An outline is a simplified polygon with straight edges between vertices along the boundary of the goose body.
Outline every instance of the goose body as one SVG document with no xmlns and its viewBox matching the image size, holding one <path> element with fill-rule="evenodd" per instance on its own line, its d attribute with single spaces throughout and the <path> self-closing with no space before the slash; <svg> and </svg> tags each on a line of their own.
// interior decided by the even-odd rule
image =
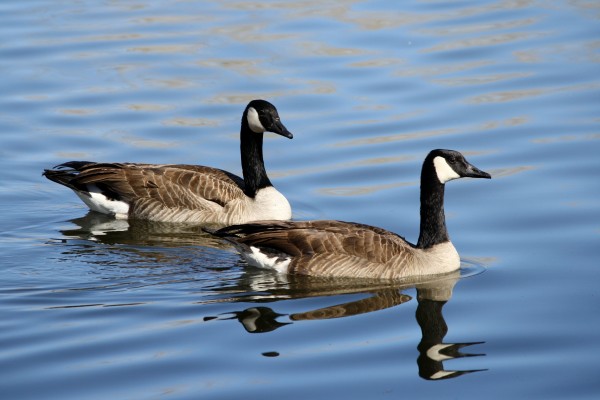
<svg viewBox="0 0 600 400">
<path fill-rule="evenodd" d="M 264 132 L 268 131 L 290 138 L 294 137 L 281 122 L 276 108 L 269 102 L 262 100 L 253 100 L 247 105 L 242 117 L 240 135 L 240 144 L 243 178 L 222 170 L 205 166 L 172 164 L 167 165 L 132 163 L 101 163 L 82 161 L 67 162 L 44 172 L 44 176 L 73 190 L 91 210 L 113 215 L 117 218 L 137 218 L 158 221 L 230 225 L 268 219 L 287 220 L 292 216 L 290 204 L 284 196 L 274 188 L 267 175 L 264 165 L 262 147 Z"/>
<path fill-rule="evenodd" d="M 317 276 L 390 279 L 400 279 L 412 276 L 447 273 L 460 268 L 460 258 L 449 238 L 446 227 L 443 204 L 445 182 L 462 177 L 487 178 L 492 176 L 468 163 L 461 153 L 450 150 L 432 150 L 424 161 L 421 176 L 421 220 L 419 240 L 415 246 L 397 234 L 380 228 L 356 223 L 331 220 L 303 221 L 262 221 L 223 228 L 212 233 L 233 243 L 250 265 L 277 270 L 282 273 L 291 273 Z"/>
</svg>

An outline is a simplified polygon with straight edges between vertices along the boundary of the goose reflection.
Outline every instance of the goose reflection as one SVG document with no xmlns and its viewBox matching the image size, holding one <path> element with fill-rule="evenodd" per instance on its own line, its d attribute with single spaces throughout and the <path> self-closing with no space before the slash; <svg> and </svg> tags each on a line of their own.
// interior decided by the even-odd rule
<svg viewBox="0 0 600 400">
<path fill-rule="evenodd" d="M 111 287 L 131 288 L 150 285 L 167 284 L 177 281 L 205 282 L 208 287 L 220 284 L 226 285 L 232 274 L 237 276 L 236 271 L 230 272 L 232 253 L 230 258 L 220 250 L 225 247 L 223 243 L 202 232 L 195 226 L 188 224 L 165 223 L 148 221 L 126 220 L 118 220 L 92 211 L 83 217 L 67 221 L 76 226 L 61 230 L 62 237 L 58 239 L 51 239 L 48 243 L 59 246 L 58 260 L 76 265 L 85 265 L 101 276 L 101 280 Z"/>
<path fill-rule="evenodd" d="M 460 276 L 460 272 L 456 271 L 439 279 L 426 282 L 390 287 L 381 283 L 367 283 L 355 288 L 355 293 L 370 293 L 369 297 L 358 300 L 303 312 L 288 314 L 278 313 L 269 307 L 259 306 L 214 316 L 205 317 L 204 321 L 223 320 L 237 320 L 248 333 L 266 333 L 300 321 L 333 319 L 354 316 L 397 306 L 412 300 L 411 296 L 401 292 L 409 288 L 416 288 L 417 300 L 416 320 L 421 329 L 421 340 L 417 346 L 419 353 L 417 363 L 420 377 L 427 380 L 438 380 L 454 378 L 470 373 L 482 371 L 487 369 L 453 370 L 446 370 L 443 363 L 460 358 L 486 355 L 479 353 L 463 353 L 460 349 L 485 342 L 445 343 L 443 340 L 449 330 L 441 310 L 452 296 L 453 289 Z M 335 290 L 331 282 L 320 280 L 302 280 L 289 283 L 288 292 L 285 298 L 295 298 L 323 296 L 352 292 L 351 288 L 343 284 Z M 272 301 L 277 299 L 276 289 L 271 292 L 269 297 L 255 298 L 254 301 Z"/>
<path fill-rule="evenodd" d="M 197 226 L 190 224 L 157 222 L 144 220 L 119 220 L 97 212 L 91 211 L 83 217 L 70 220 L 68 221 L 78 227 L 60 231 L 67 238 L 74 238 L 93 241 L 105 244 L 158 245 L 164 247 L 176 247 L 190 245 L 224 249 L 229 248 L 220 241 L 201 231 Z"/>
<path fill-rule="evenodd" d="M 285 325 L 292 324 L 289 322 L 280 322 L 276 319 L 285 315 L 274 312 L 270 307 L 251 307 L 239 312 L 232 312 L 230 317 L 221 318 L 217 317 L 205 317 L 203 321 L 207 321 L 215 319 L 227 320 L 232 319 L 237 319 L 248 333 L 263 333 L 270 332 Z"/>
</svg>

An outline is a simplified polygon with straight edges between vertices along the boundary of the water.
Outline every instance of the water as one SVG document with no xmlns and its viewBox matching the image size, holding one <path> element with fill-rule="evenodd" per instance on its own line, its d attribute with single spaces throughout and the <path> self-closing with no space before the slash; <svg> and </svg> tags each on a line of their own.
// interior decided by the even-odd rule
<svg viewBox="0 0 600 400">
<path fill-rule="evenodd" d="M 413 1 L 395 5 L 382 1 L 325 2 L 67 1 L 31 1 L 0 2 L 0 169 L 0 269 L 0 392 L 5 399 L 299 398 L 543 398 L 596 398 L 600 392 L 597 376 L 600 328 L 599 273 L 600 204 L 599 199 L 600 5 L 593 1 Z M 355 221 L 390 229 L 415 242 L 418 235 L 418 176 L 423 157 L 432 148 L 460 149 L 473 164 L 493 174 L 492 181 L 460 180 L 447 185 L 446 212 L 450 234 L 465 263 L 461 277 L 395 286 L 378 282 L 327 281 L 274 275 L 246 267 L 230 247 L 189 227 L 115 221 L 90 213 L 71 192 L 41 177 L 42 169 L 70 160 L 201 163 L 240 173 L 238 146 L 239 119 L 246 102 L 254 98 L 267 98 L 277 106 L 285 124 L 295 136 L 292 142 L 270 134 L 265 141 L 266 164 L 273 182 L 290 199 L 296 219 L 325 218 Z M 442 343 L 451 344 L 441 358 L 426 350 Z M 473 371 L 454 375 L 442 371 Z"/>
</svg>

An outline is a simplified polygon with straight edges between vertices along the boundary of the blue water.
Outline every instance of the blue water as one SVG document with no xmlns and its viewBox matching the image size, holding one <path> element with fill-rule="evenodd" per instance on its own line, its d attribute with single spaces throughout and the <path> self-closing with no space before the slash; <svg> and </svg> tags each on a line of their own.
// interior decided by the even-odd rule
<svg viewBox="0 0 600 400">
<path fill-rule="evenodd" d="M 600 3 L 592 1 L 458 1 L 357 2 L 57 1 L 1 1 L 0 6 L 0 273 L 0 394 L 3 399 L 89 399 L 430 398 L 596 398 L 600 393 L 597 377 L 600 329 L 600 178 Z M 294 140 L 267 135 L 264 155 L 272 182 L 290 199 L 296 219 L 328 218 L 361 222 L 395 231 L 414 242 L 418 235 L 418 178 L 422 159 L 433 147 L 461 150 L 473 164 L 493 175 L 492 181 L 462 180 L 447 184 L 446 211 L 449 232 L 464 262 L 463 276 L 402 285 L 278 276 L 247 267 L 229 246 L 190 227 L 113 220 L 89 212 L 72 192 L 41 177 L 43 169 L 70 160 L 205 164 L 240 174 L 238 133 L 240 116 L 248 100 L 261 97 L 275 103 Z M 449 345 L 440 355 L 424 349 Z"/>
</svg>

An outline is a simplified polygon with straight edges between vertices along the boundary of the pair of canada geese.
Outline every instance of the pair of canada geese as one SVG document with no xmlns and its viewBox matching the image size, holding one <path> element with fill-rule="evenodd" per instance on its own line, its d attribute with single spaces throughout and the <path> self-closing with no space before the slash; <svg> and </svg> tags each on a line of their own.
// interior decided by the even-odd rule
<svg viewBox="0 0 600 400">
<path fill-rule="evenodd" d="M 267 175 L 264 165 L 262 148 L 264 132 L 269 131 L 291 139 L 292 135 L 282 123 L 275 107 L 265 100 L 253 100 L 247 106 L 242 116 L 240 136 L 243 179 L 221 169 L 191 165 L 168 165 L 71 161 L 44 172 L 47 178 L 72 189 L 91 210 L 121 218 L 138 218 L 159 221 L 225 225 L 226 227 L 210 232 L 231 242 L 240 252 L 250 265 L 273 269 L 281 273 L 292 273 L 318 276 L 393 279 L 451 272 L 460 268 L 459 255 L 448 237 L 443 206 L 445 182 L 462 177 L 491 178 L 489 174 L 473 166 L 458 151 L 437 149 L 430 152 L 424 160 L 421 175 L 421 210 L 420 233 L 416 246 L 398 235 L 383 229 L 366 225 L 332 220 L 290 221 L 292 214 L 290 205 L 286 198 L 274 188 Z"/>
</svg>

